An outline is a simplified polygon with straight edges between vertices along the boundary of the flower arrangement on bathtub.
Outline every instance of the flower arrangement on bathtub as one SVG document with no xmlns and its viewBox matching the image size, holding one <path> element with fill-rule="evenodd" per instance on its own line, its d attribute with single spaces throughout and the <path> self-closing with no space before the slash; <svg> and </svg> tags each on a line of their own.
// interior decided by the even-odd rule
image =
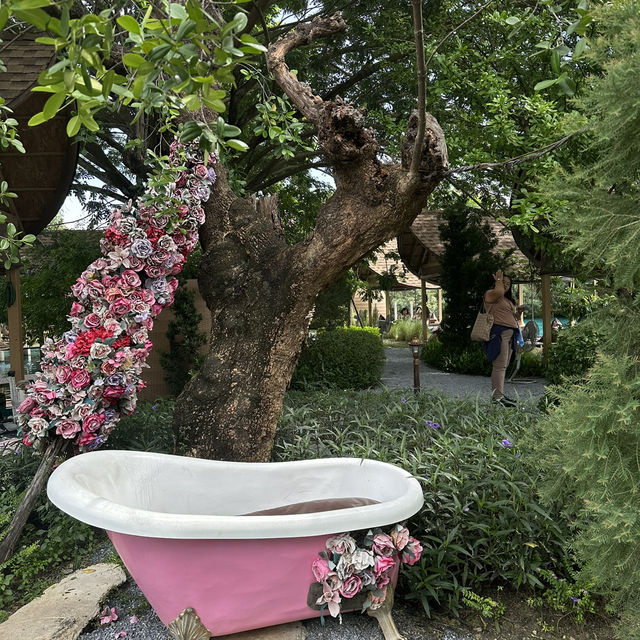
<svg viewBox="0 0 640 640">
<path fill-rule="evenodd" d="M 343 599 L 350 600 L 362 592 L 366 596 L 362 605 L 362 610 L 379 608 L 385 600 L 388 586 L 394 572 L 401 563 L 412 565 L 418 561 L 422 551 L 422 547 L 418 540 L 410 536 L 407 527 L 397 524 L 388 535 L 379 529 L 367 532 L 361 547 L 350 534 L 344 533 L 328 539 L 323 550 L 312 564 L 312 570 L 315 578 L 322 586 L 322 594 L 315 603 L 320 606 L 321 616 L 326 606 L 332 618 L 339 616 L 342 608 Z"/>
<path fill-rule="evenodd" d="M 60 437 L 72 442 L 82 450 L 94 449 L 104 442 L 122 415 L 130 415 L 136 407 L 137 393 L 144 385 L 141 374 L 152 345 L 148 338 L 155 317 L 166 307 L 172 304 L 178 283 L 176 277 L 198 242 L 198 229 L 205 219 L 201 203 L 208 200 L 215 173 L 207 168 L 192 149 L 175 142 L 171 146 L 168 161 L 150 181 L 146 193 L 134 206 L 130 203 L 124 209 L 115 209 L 100 244 L 102 256 L 89 265 L 71 288 L 73 299 L 69 318 L 71 327 L 58 342 L 47 338 L 42 348 L 41 372 L 27 390 L 27 398 L 19 405 L 17 421 L 24 445 L 40 444 L 49 438 Z"/>
</svg>

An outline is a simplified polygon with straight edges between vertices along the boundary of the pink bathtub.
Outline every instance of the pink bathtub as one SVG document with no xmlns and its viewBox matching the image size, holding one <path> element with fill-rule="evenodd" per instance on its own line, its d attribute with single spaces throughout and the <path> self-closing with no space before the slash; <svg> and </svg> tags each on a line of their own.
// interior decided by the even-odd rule
<svg viewBox="0 0 640 640">
<path fill-rule="evenodd" d="M 223 462 L 151 453 L 123 451 L 97 451 L 69 459 L 54 471 L 47 486 L 48 496 L 55 505 L 77 519 L 106 530 L 125 565 L 164 624 L 168 624 L 187 608 L 194 609 L 211 636 L 218 636 L 318 616 L 319 612 L 306 604 L 309 587 L 315 581 L 310 566 L 327 539 L 337 533 L 389 525 L 406 519 L 421 509 L 423 497 L 419 483 L 404 470 L 383 462 L 347 458 L 264 464 Z M 375 504 L 293 515 L 242 515 L 299 503 L 333 499 L 366 498 Z"/>
</svg>

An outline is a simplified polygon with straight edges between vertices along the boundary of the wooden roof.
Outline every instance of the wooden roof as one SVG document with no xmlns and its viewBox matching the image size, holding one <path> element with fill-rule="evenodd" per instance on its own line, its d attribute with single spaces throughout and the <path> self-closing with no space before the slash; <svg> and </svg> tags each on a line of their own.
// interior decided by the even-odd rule
<svg viewBox="0 0 640 640">
<path fill-rule="evenodd" d="M 397 238 L 398 252 L 402 261 L 409 271 L 419 278 L 423 278 L 431 283 L 439 284 L 441 272 L 441 259 L 444 254 L 445 246 L 440 236 L 439 227 L 443 220 L 440 211 L 425 211 L 418 215 L 411 226 L 409 231 L 399 234 Z M 497 251 L 504 254 L 514 249 L 511 260 L 515 264 L 510 269 L 516 279 L 529 280 L 530 274 L 529 261 L 518 248 L 511 233 L 503 224 L 492 218 L 486 217 L 485 219 L 498 240 Z"/>
<path fill-rule="evenodd" d="M 400 259 L 397 240 L 392 239 L 377 249 L 375 256 L 375 261 L 370 263 L 368 267 L 362 266 L 358 267 L 358 274 L 361 279 L 366 280 L 373 288 L 379 288 L 378 279 L 381 274 L 391 273 L 396 276 L 397 284 L 392 287 L 391 290 L 398 290 L 419 289 L 421 285 L 420 279 L 410 272 Z M 427 288 L 438 289 L 438 286 L 427 283 Z"/>
<path fill-rule="evenodd" d="M 32 92 L 31 88 L 37 84 L 38 75 L 51 64 L 55 57 L 50 46 L 40 44 L 35 41 L 39 34 L 29 30 L 16 35 L 8 32 L 1 33 L 0 58 L 8 69 L 5 73 L 0 73 L 0 94 L 13 111 L 12 115 L 18 122 L 19 137 L 26 150 L 25 155 L 11 148 L 4 152 L 0 152 L 0 179 L 7 181 L 10 190 L 17 194 L 18 198 L 11 200 L 9 213 L 14 224 L 26 233 L 38 234 L 57 214 L 68 192 L 75 173 L 78 155 L 77 145 L 73 144 L 66 134 L 67 114 L 60 114 L 37 127 L 29 127 L 27 123 L 32 116 L 40 111 L 50 94 Z"/>
</svg>

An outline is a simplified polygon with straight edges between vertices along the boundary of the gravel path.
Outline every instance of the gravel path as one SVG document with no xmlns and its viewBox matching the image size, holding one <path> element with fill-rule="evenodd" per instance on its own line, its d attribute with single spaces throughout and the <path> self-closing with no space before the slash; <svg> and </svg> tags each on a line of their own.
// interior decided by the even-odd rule
<svg viewBox="0 0 640 640">
<path fill-rule="evenodd" d="M 479 394 L 488 398 L 490 394 L 490 380 L 486 377 L 448 373 L 429 367 L 420 360 L 420 382 L 422 390 L 436 389 L 451 395 L 475 395 Z M 413 388 L 413 360 L 409 348 L 393 347 L 385 347 L 386 360 L 381 383 L 388 388 Z M 523 400 L 538 399 L 544 395 L 544 379 L 538 378 L 522 378 L 512 383 L 506 382 L 505 387 L 505 394 L 510 397 L 519 398 Z"/>
</svg>

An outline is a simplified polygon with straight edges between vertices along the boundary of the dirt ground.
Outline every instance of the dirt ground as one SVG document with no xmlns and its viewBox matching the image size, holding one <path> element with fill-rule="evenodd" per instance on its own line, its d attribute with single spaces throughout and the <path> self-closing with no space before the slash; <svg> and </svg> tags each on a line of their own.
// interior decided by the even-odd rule
<svg viewBox="0 0 640 640">
<path fill-rule="evenodd" d="M 615 640 L 613 629 L 616 620 L 604 615 L 588 614 L 584 622 L 579 624 L 575 622 L 570 614 L 559 612 L 544 608 L 532 608 L 526 602 L 527 596 L 519 593 L 509 594 L 501 592 L 487 595 L 506 606 L 505 614 L 497 621 L 483 619 L 478 612 L 468 609 L 463 610 L 459 619 L 435 614 L 431 619 L 426 618 L 420 605 L 398 601 L 394 607 L 394 620 L 407 640 L 522 640 L 533 638 L 543 640 Z"/>
</svg>

